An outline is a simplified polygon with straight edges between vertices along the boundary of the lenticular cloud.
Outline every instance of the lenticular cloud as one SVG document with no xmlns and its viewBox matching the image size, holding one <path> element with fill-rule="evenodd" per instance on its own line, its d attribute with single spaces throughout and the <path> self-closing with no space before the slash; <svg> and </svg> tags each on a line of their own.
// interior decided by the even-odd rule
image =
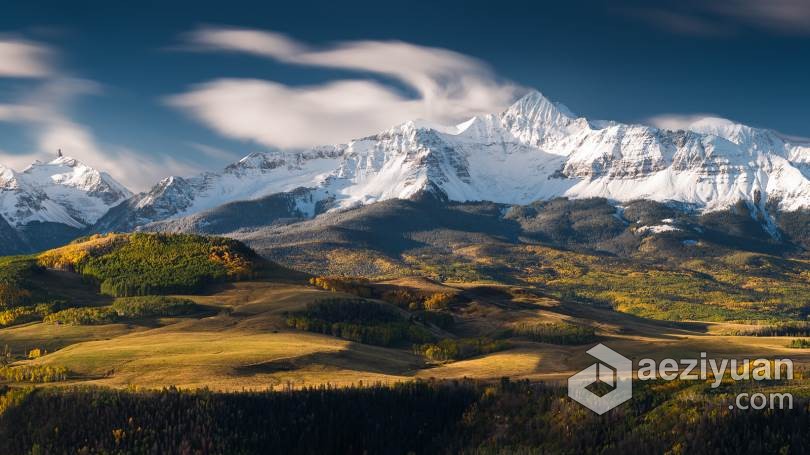
<svg viewBox="0 0 810 455">
<path fill-rule="evenodd" d="M 366 135 L 415 118 L 444 123 L 459 122 L 472 116 L 502 110 L 514 99 L 519 88 L 510 83 L 500 81 L 486 64 L 468 56 L 444 49 L 419 46 L 398 41 L 362 41 L 342 42 L 322 48 L 315 48 L 281 34 L 265 31 L 229 28 L 203 28 L 187 35 L 187 41 L 197 50 L 245 53 L 294 65 L 350 70 L 359 73 L 357 78 L 340 80 L 314 86 L 296 87 L 272 81 L 252 79 L 218 79 L 194 86 L 188 92 L 168 98 L 169 104 L 182 109 L 217 132 L 229 137 L 253 141 L 272 147 L 291 148 L 341 142 L 354 137 Z M 398 86 L 376 79 L 380 76 L 397 81 L 411 89 L 415 96 L 404 96 Z"/>
</svg>

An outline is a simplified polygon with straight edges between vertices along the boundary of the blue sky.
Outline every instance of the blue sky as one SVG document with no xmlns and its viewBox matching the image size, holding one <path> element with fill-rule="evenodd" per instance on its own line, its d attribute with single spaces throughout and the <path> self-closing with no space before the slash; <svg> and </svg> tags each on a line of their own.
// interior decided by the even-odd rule
<svg viewBox="0 0 810 455">
<path fill-rule="evenodd" d="M 300 148 L 323 142 L 338 142 L 374 132 L 416 116 L 449 123 L 481 112 L 497 111 L 527 88 L 535 88 L 586 117 L 674 125 L 693 115 L 710 114 L 810 138 L 810 3 L 805 0 L 631 1 L 501 2 L 320 2 L 303 0 L 294 2 L 131 2 L 60 2 L 6 5 L 0 19 L 0 164 L 19 169 L 35 158 L 48 158 L 57 148 L 108 171 L 137 191 L 169 174 L 188 174 L 218 168 L 253 151 Z"/>
</svg>

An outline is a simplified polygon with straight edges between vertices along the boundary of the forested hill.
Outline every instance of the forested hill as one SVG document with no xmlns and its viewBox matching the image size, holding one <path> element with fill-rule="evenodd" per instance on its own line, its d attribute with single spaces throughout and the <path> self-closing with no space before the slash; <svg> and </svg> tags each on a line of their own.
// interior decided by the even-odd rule
<svg viewBox="0 0 810 455">
<path fill-rule="evenodd" d="M 47 251 L 36 257 L 37 266 L 74 272 L 98 280 L 102 293 L 117 296 L 160 294 L 174 292 L 194 292 L 211 283 L 255 277 L 271 265 L 237 240 L 189 235 L 167 235 L 138 233 L 99 235 L 81 239 L 63 247 Z"/>
<path fill-rule="evenodd" d="M 13 325 L 43 318 L 52 313 L 72 307 L 95 306 L 103 303 L 104 298 L 203 292 L 214 284 L 268 276 L 296 276 L 290 272 L 262 258 L 240 242 L 229 239 L 182 234 L 154 234 L 139 233 L 97 235 L 79 239 L 67 245 L 35 255 L 0 257 L 0 326 Z"/>
</svg>

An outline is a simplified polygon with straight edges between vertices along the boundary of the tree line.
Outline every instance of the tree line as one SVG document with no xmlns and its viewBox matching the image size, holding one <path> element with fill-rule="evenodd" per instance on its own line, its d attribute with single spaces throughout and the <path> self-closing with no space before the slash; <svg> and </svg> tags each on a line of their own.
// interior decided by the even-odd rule
<svg viewBox="0 0 810 455">
<path fill-rule="evenodd" d="M 696 454 L 798 454 L 810 451 L 810 406 L 806 397 L 797 396 L 792 409 L 755 412 L 727 408 L 737 390 L 714 390 L 693 381 L 645 382 L 635 387 L 633 399 L 599 417 L 567 397 L 565 387 L 504 379 L 499 382 L 414 382 L 394 385 L 341 388 L 323 387 L 277 392 L 223 393 L 166 389 L 159 392 L 87 388 L 0 389 L 0 454 L 54 453 L 204 453 L 405 454 L 503 454 L 507 453 L 602 454 L 645 453 Z"/>
</svg>

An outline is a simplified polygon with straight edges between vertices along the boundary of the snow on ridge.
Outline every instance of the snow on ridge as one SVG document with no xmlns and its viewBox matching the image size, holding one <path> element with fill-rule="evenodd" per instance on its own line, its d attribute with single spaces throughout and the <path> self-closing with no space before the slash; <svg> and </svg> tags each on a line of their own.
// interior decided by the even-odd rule
<svg viewBox="0 0 810 455">
<path fill-rule="evenodd" d="M 257 198 L 302 187 L 311 189 L 331 209 L 348 208 L 393 198 L 409 199 L 426 190 L 437 190 L 453 201 L 490 201 L 515 205 L 562 196 L 573 198 L 602 197 L 619 202 L 641 199 L 686 203 L 700 210 L 718 210 L 732 205 L 742 199 L 761 206 L 774 199 L 784 211 L 810 206 L 810 146 L 793 143 L 773 131 L 753 128 L 724 119 L 707 118 L 696 121 L 686 130 L 676 131 L 609 121 L 594 121 L 579 117 L 562 104 L 550 101 L 539 92 L 531 91 L 501 113 L 477 116 L 456 125 L 442 125 L 422 120 L 408 121 L 380 133 L 343 144 L 293 152 L 252 153 L 219 172 L 209 172 L 184 179 L 164 181 L 139 199 L 138 208 L 160 207 L 155 220 L 185 216 L 229 202 Z M 315 200 L 303 206 L 302 212 L 314 214 Z"/>
<path fill-rule="evenodd" d="M 19 173 L 0 165 L 0 214 L 10 225 L 18 227 L 34 222 L 51 222 L 63 224 L 76 228 L 81 228 L 94 223 L 112 207 L 131 197 L 132 193 L 106 173 L 97 170 L 85 165 L 75 158 L 60 156 L 47 163 L 36 161 Z"/>
<path fill-rule="evenodd" d="M 666 232 L 681 231 L 681 229 L 677 227 L 673 226 L 669 224 L 663 224 L 661 225 L 643 226 L 636 229 L 636 233 L 642 234 L 646 234 L 650 233 L 654 234 L 658 234 Z"/>
</svg>

